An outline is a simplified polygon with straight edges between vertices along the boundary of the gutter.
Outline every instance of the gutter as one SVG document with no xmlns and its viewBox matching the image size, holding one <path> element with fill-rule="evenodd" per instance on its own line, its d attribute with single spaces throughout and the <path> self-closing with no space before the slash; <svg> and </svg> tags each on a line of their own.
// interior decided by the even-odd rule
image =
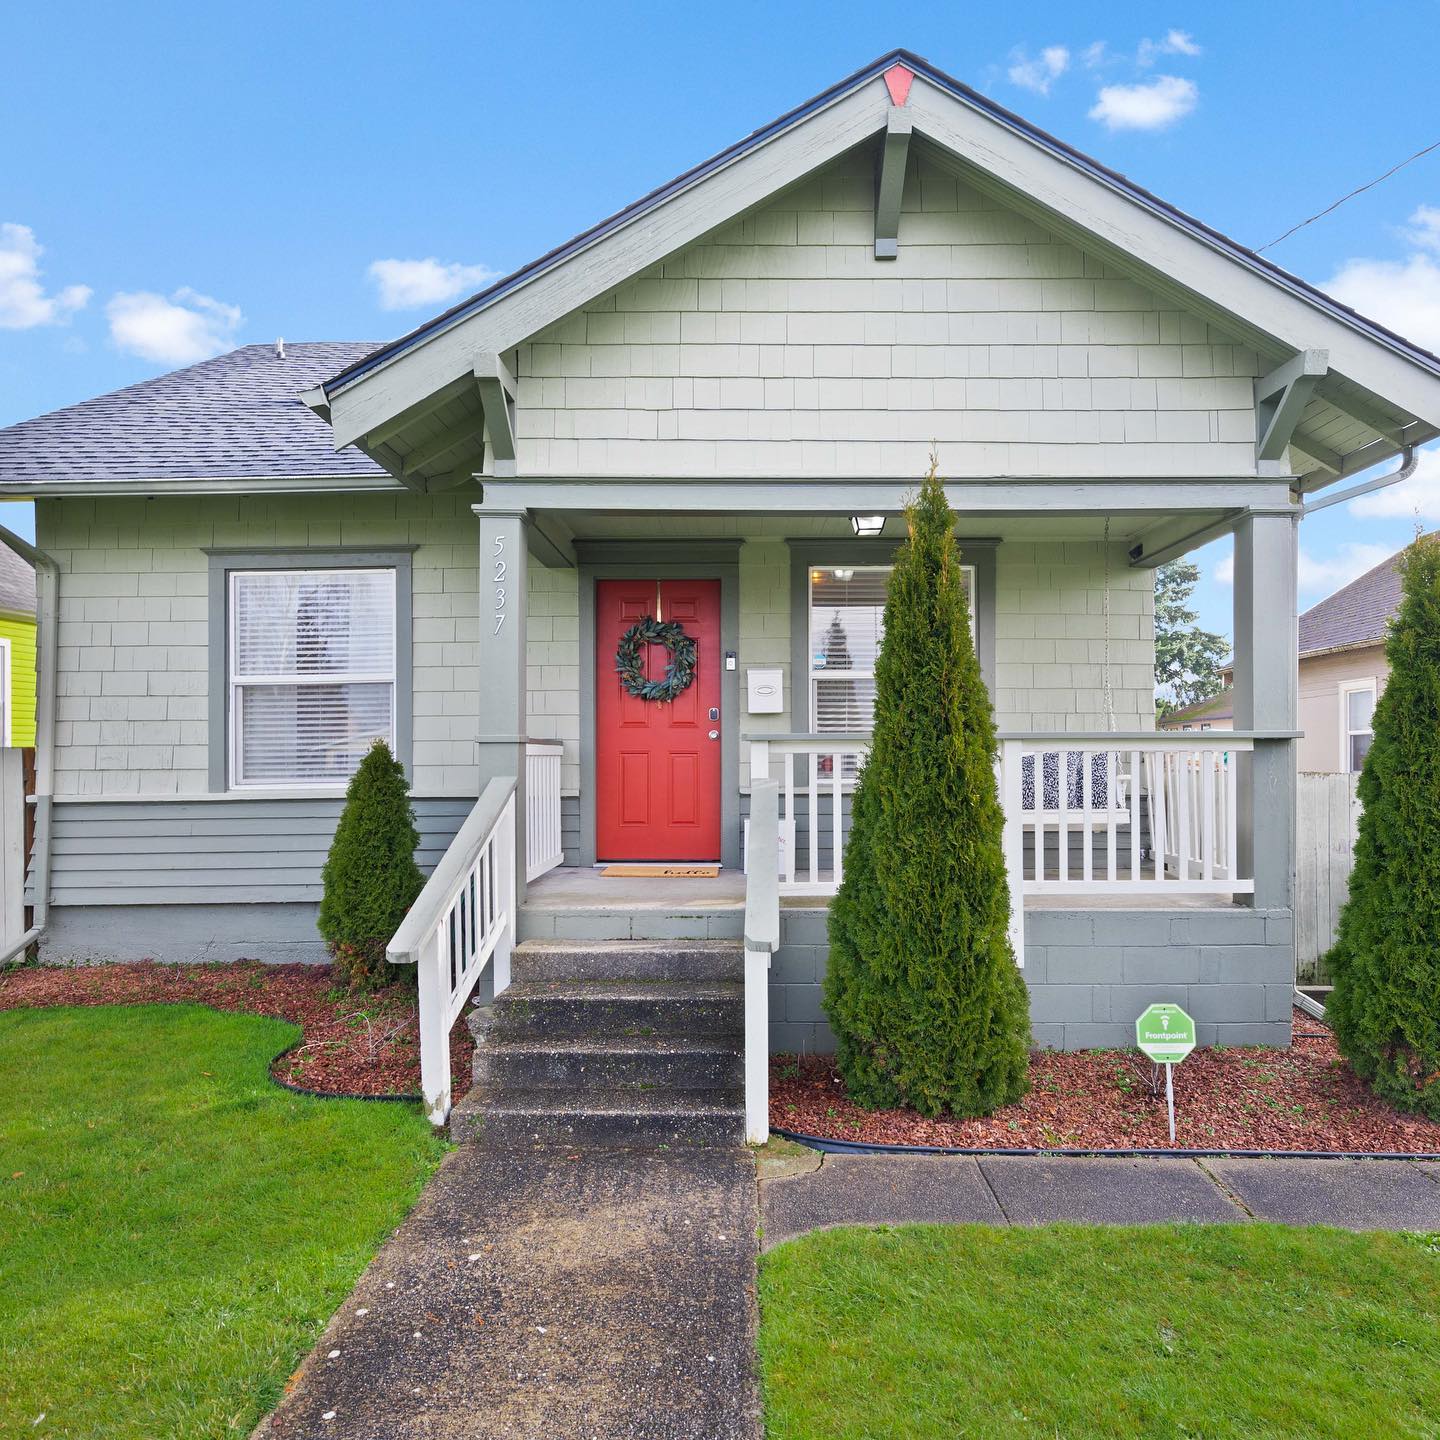
<svg viewBox="0 0 1440 1440">
<path fill-rule="evenodd" d="M 1403 448 L 1400 466 L 1397 470 L 1365 482 L 1302 504 L 1299 509 L 1301 518 L 1324 509 L 1388 487 L 1412 477 L 1418 467 L 1418 453 L 1414 444 Z"/>
<path fill-rule="evenodd" d="M 41 936 L 48 920 L 51 826 L 54 787 L 54 746 L 57 703 L 59 566 L 53 558 L 0 524 L 0 543 L 35 567 L 37 581 L 37 661 L 36 746 L 34 860 L 34 886 L 33 925 L 13 944 L 0 953 L 0 965 L 24 951 Z"/>
</svg>

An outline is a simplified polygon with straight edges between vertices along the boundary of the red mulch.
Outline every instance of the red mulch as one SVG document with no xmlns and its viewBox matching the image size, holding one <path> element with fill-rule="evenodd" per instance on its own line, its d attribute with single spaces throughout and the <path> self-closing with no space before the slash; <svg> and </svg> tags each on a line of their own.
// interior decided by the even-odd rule
<svg viewBox="0 0 1440 1440">
<path fill-rule="evenodd" d="M 1156 1094 L 1151 1093 L 1152 1064 L 1136 1053 L 1114 1050 L 1071 1053 L 1040 1051 L 1031 1059 L 1031 1092 L 989 1118 L 973 1120 L 927 1119 L 910 1110 L 865 1111 L 849 1100 L 830 1056 L 772 1056 L 770 1115 L 773 1127 L 817 1136 L 863 1142 L 973 1148 L 1112 1149 L 1169 1148 L 1163 1069 Z M 1400 1114 L 1371 1094 L 1340 1056 L 1328 1032 L 1320 1038 L 1297 1038 L 1289 1050 L 1253 1047 L 1196 1050 L 1175 1072 L 1176 1147 L 1196 1149 L 1440 1153 L 1440 1124 Z M 1295 1033 L 1311 1036 L 1323 1027 L 1296 1011 Z"/>
<path fill-rule="evenodd" d="M 375 1095 L 420 1095 L 416 997 L 413 986 L 397 985 L 358 996 L 335 987 L 330 965 L 267 965 L 252 961 L 179 966 L 147 962 L 76 967 L 21 967 L 0 973 L 0 1011 L 28 1007 L 188 1003 L 285 1019 L 303 1027 L 299 1047 L 276 1059 L 271 1072 L 279 1081 L 328 1094 Z M 457 1101 L 470 1088 L 473 1039 L 461 1016 L 450 1036 L 453 1095 Z"/>
</svg>

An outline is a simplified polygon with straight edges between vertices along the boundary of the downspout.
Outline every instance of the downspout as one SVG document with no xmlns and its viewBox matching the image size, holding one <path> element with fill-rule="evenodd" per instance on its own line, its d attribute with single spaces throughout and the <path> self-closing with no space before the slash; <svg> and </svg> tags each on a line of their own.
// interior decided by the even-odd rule
<svg viewBox="0 0 1440 1440">
<path fill-rule="evenodd" d="M 1331 495 L 1325 495 L 1315 500 L 1304 503 L 1301 507 L 1302 517 L 1390 486 L 1410 478 L 1418 467 L 1418 453 L 1414 445 L 1403 448 L 1401 466 L 1397 470 Z"/>
<path fill-rule="evenodd" d="M 20 954 L 39 938 L 48 921 L 48 912 L 58 660 L 58 629 L 59 567 L 54 559 L 0 524 L 0 542 L 35 567 L 37 579 L 37 642 L 38 646 L 36 728 L 35 815 L 33 863 L 34 883 L 33 925 L 18 940 L 0 954 L 0 965 Z"/>
</svg>

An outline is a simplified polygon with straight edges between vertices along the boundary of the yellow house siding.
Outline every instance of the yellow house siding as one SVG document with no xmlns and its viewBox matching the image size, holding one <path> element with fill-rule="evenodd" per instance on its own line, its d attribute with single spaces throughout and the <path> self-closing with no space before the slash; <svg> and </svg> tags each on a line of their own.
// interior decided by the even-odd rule
<svg viewBox="0 0 1440 1440">
<path fill-rule="evenodd" d="M 8 743 L 15 746 L 32 747 L 35 742 L 36 680 L 36 628 L 33 619 L 22 619 L 0 615 L 0 638 L 9 642 L 10 658 L 10 693 L 6 701 L 11 716 Z"/>
</svg>

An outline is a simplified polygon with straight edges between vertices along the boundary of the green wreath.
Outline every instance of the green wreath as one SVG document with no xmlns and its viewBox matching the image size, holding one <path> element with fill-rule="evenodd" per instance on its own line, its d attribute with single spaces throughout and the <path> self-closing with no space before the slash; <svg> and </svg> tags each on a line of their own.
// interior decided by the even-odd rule
<svg viewBox="0 0 1440 1440">
<path fill-rule="evenodd" d="M 661 622 L 648 615 L 642 617 L 623 634 L 617 646 L 615 668 L 626 691 L 638 699 L 663 703 L 672 702 L 693 683 L 696 665 L 696 643 L 678 622 Z M 644 647 L 652 643 L 665 645 L 670 655 L 664 678 L 659 680 L 648 680 L 644 668 Z"/>
</svg>

